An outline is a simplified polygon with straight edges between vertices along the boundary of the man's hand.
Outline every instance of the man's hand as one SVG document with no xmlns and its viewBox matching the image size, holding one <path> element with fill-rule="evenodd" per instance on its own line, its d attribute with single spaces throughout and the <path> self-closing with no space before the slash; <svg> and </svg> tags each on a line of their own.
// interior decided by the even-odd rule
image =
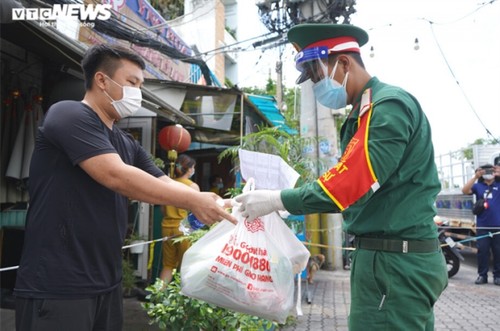
<svg viewBox="0 0 500 331">
<path fill-rule="evenodd" d="M 252 221 L 257 218 L 272 213 L 270 212 L 281 210 L 285 210 L 283 203 L 281 199 L 281 191 L 261 190 L 255 190 L 247 192 L 235 197 L 234 200 L 241 205 L 238 210 L 241 212 L 242 216 L 248 218 L 248 220 Z"/>
<path fill-rule="evenodd" d="M 476 180 L 482 177 L 482 175 L 486 174 L 485 173 L 485 170 L 481 168 L 477 168 L 475 171 L 475 178 Z"/>
<path fill-rule="evenodd" d="M 197 198 L 193 203 L 193 204 L 190 208 L 191 212 L 195 215 L 198 220 L 207 225 L 210 225 L 219 221 L 225 219 L 236 225 L 237 219 L 229 213 L 223 208 L 225 202 L 219 196 L 214 193 L 208 192 L 199 192 Z"/>
<path fill-rule="evenodd" d="M 494 168 L 494 175 L 498 177 L 500 177 L 500 165 L 495 165 Z"/>
</svg>

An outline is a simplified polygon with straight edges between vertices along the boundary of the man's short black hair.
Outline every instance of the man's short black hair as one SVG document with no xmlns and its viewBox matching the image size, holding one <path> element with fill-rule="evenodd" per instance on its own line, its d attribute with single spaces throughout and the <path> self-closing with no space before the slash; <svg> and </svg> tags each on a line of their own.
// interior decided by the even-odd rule
<svg viewBox="0 0 500 331">
<path fill-rule="evenodd" d="M 480 168 L 483 169 L 489 169 L 493 168 L 493 165 L 491 164 L 483 164 L 485 165 L 481 165 Z"/>
<path fill-rule="evenodd" d="M 120 60 L 124 59 L 132 62 L 138 65 L 143 71 L 145 68 L 145 62 L 140 56 L 121 46 L 111 46 L 103 44 L 92 46 L 87 50 L 81 62 L 81 65 L 83 70 L 85 82 L 85 89 L 90 90 L 92 86 L 94 76 L 97 71 L 101 71 L 111 77 L 121 65 Z"/>
</svg>

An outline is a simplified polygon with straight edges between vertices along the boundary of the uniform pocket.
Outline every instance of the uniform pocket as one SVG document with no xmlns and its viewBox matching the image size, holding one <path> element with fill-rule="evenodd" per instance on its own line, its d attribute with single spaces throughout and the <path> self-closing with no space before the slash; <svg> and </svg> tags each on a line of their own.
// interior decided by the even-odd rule
<svg viewBox="0 0 500 331">
<path fill-rule="evenodd" d="M 385 305 L 388 299 L 388 285 L 390 278 L 386 270 L 383 253 L 370 250 L 364 250 L 360 249 L 355 251 L 353 258 L 353 266 L 351 272 L 351 307 L 349 319 L 349 330 L 366 330 L 367 325 L 365 321 L 370 321 L 369 328 L 378 329 L 384 329 L 386 323 L 387 315 L 385 309 Z"/>
</svg>

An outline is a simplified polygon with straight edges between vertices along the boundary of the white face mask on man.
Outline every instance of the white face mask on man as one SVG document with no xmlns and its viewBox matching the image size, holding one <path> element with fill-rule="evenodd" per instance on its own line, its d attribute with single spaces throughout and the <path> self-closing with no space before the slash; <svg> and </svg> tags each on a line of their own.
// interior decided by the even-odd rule
<svg viewBox="0 0 500 331">
<path fill-rule="evenodd" d="M 482 175 L 483 179 L 487 180 L 491 180 L 494 179 L 495 176 L 492 174 L 486 174 Z"/>
<path fill-rule="evenodd" d="M 113 100 L 106 91 L 102 91 L 113 101 L 111 103 L 121 118 L 124 118 L 132 115 L 141 108 L 142 100 L 142 93 L 140 88 L 129 86 L 123 86 L 119 84 L 112 79 L 108 76 L 105 77 L 109 78 L 113 82 L 122 88 L 123 92 L 123 97 L 119 100 Z"/>
</svg>

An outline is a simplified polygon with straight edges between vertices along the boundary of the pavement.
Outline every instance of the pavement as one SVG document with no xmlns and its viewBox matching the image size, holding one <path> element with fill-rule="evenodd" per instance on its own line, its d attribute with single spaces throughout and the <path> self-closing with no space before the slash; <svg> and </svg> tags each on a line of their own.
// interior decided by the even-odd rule
<svg viewBox="0 0 500 331">
<path fill-rule="evenodd" d="M 491 274 L 488 284 L 480 285 L 475 285 L 474 281 L 477 276 L 475 267 L 467 265 L 461 265 L 459 272 L 453 277 L 449 279 L 449 284 L 435 305 L 434 311 L 435 315 L 435 331 L 461 330 L 466 331 L 472 330 L 495 331 L 500 330 L 500 287 L 492 283 Z M 283 328 L 280 330 L 293 331 L 308 331 L 325 330 L 348 331 L 347 320 L 350 304 L 350 288 L 349 271 L 322 271 L 316 273 L 316 280 L 309 288 L 312 293 L 312 300 L 310 305 L 305 300 L 302 305 L 303 316 L 298 316 L 296 325 Z"/>
<path fill-rule="evenodd" d="M 476 269 L 473 265 L 462 264 L 458 273 L 449 280 L 449 285 L 439 299 L 435 306 L 435 331 L 462 330 L 470 330 L 495 331 L 500 329 L 500 287 L 492 284 L 491 274 L 488 284 L 480 285 L 475 285 Z M 301 281 L 302 293 L 302 316 L 297 316 L 296 324 L 279 329 L 286 331 L 309 331 L 332 330 L 340 331 L 347 330 L 347 319 L 350 303 L 350 286 L 349 271 L 343 270 L 327 271 L 321 270 L 316 273 L 314 284 L 305 286 L 305 281 Z M 161 330 L 155 325 L 149 325 L 147 315 L 141 306 L 141 302 L 135 298 L 125 298 L 124 303 L 124 331 L 154 331 Z M 14 330 L 14 312 L 10 309 L 0 309 L 0 330 L 5 331 Z"/>
</svg>

